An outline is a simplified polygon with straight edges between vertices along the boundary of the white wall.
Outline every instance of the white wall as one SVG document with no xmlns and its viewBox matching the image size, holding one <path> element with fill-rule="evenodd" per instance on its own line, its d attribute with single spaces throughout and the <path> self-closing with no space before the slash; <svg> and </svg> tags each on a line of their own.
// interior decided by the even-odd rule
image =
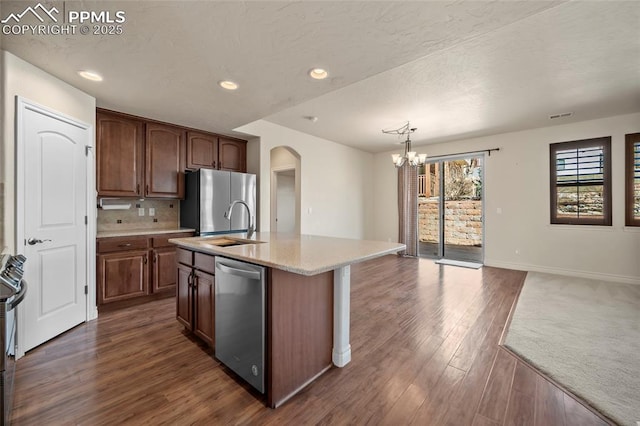
<svg viewBox="0 0 640 426">
<path fill-rule="evenodd" d="M 287 169 L 295 169 L 297 165 L 297 159 L 289 150 L 284 147 L 276 147 L 271 152 L 271 160 L 270 164 L 272 169 L 280 170 Z"/>
<path fill-rule="evenodd" d="M 0 51 L 2 58 L 2 71 L 3 97 L 1 101 L 2 109 L 2 128 L 3 166 L 1 174 L 5 184 L 4 213 L 4 231 L 5 243 L 12 252 L 20 251 L 20 246 L 16 243 L 15 225 L 15 114 L 16 96 L 19 96 L 88 124 L 95 130 L 95 98 L 73 87 L 6 51 Z M 89 227 L 88 246 L 88 274 L 90 297 L 95 301 L 95 244 L 91 242 L 95 240 L 95 196 L 90 195 L 88 202 Z M 95 188 L 95 163 L 91 160 L 88 169 L 88 188 Z M 88 314 L 90 319 L 98 313 L 94 310 Z M 95 144 L 92 137 L 91 145 Z"/>
<path fill-rule="evenodd" d="M 270 228 L 270 174 L 271 170 L 270 153 L 272 148 L 283 146 L 291 147 L 300 155 L 301 167 L 301 233 L 308 234 L 353 238 L 365 238 L 369 236 L 371 197 L 370 180 L 374 173 L 371 168 L 373 155 L 262 120 L 258 120 L 235 130 L 259 137 L 259 160 L 260 165 L 259 180 L 260 230 L 267 232 Z M 248 155 L 256 154 L 250 147 Z M 247 160 L 252 162 L 256 159 Z"/>
<path fill-rule="evenodd" d="M 4 211 L 5 187 L 4 180 L 5 182 L 5 168 L 4 164 L 5 160 L 4 151 L 4 140 L 1 140 L 4 136 L 5 121 L 4 114 L 0 113 L 0 254 L 6 250 L 5 241 Z M 0 50 L 0 104 L 4 109 L 4 104 L 5 80 L 4 76 L 5 72 L 4 61 L 5 56 Z"/>
<path fill-rule="evenodd" d="M 416 151 L 435 156 L 499 147 L 500 151 L 485 157 L 485 264 L 498 267 L 592 277 L 640 284 L 640 229 L 624 227 L 624 134 L 640 132 L 640 114 L 627 115 L 440 144 L 415 147 Z M 550 225 L 549 164 L 549 143 L 593 138 L 612 135 L 612 179 L 613 227 L 596 226 Z M 396 173 L 388 152 L 374 155 L 374 167 L 377 173 L 374 182 L 374 212 L 373 239 L 397 241 Z M 502 208 L 502 214 L 497 213 L 498 208 Z"/>
<path fill-rule="evenodd" d="M 256 175 L 256 182 L 257 186 L 256 197 L 257 201 L 255 216 L 256 222 L 255 226 L 257 231 L 261 231 L 260 226 L 261 208 L 259 201 L 261 198 L 261 192 L 260 187 L 261 183 L 260 168 L 260 138 L 251 138 L 247 136 L 248 141 L 247 144 L 246 162 L 247 166 L 247 173 L 251 173 Z"/>
<path fill-rule="evenodd" d="M 3 147 L 4 153 L 3 174 L 5 185 L 5 205 L 4 213 L 6 242 L 11 250 L 15 250 L 15 182 L 14 178 L 15 168 L 15 97 L 19 96 L 72 117 L 80 121 L 90 124 L 95 128 L 95 98 L 46 73 L 40 69 L 5 51 L 1 51 L 3 58 L 3 70 L 2 74 L 4 89 L 4 99 L 2 99 Z"/>
</svg>

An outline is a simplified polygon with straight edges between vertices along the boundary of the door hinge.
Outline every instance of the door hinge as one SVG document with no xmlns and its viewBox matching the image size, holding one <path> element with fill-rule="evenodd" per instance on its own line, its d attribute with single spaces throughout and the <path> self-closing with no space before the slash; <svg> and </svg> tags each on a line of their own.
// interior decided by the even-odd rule
<svg viewBox="0 0 640 426">
<path fill-rule="evenodd" d="M 86 145 L 85 148 L 85 156 L 89 156 L 89 152 L 93 149 L 93 147 L 89 145 Z"/>
<path fill-rule="evenodd" d="M 85 225 L 88 225 L 88 216 L 85 215 L 84 219 Z"/>
<path fill-rule="evenodd" d="M 84 294 L 87 295 L 88 295 L 88 285 L 85 285 L 84 288 Z"/>
</svg>

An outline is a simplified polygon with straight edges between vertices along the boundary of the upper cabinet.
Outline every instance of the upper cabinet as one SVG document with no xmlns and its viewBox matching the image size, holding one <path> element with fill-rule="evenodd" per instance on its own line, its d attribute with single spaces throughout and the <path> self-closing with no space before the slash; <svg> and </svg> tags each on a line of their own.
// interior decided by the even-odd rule
<svg viewBox="0 0 640 426">
<path fill-rule="evenodd" d="M 206 168 L 242 172 L 246 172 L 246 141 L 230 139 L 216 136 L 217 135 L 189 131 L 187 135 L 187 169 L 194 170 Z"/>
<path fill-rule="evenodd" d="M 96 117 L 96 138 L 97 182 L 98 196 L 119 197 L 184 198 L 184 171 L 206 168 L 246 172 L 246 141 L 220 137 L 214 134 L 194 130 L 110 111 L 98 110 Z"/>
<path fill-rule="evenodd" d="M 99 196 L 129 196 L 134 197 L 142 195 L 143 175 L 144 161 L 143 163 L 144 127 L 143 122 L 117 115 L 108 114 L 100 111 L 96 115 L 97 143 L 97 187 Z"/>
<path fill-rule="evenodd" d="M 218 149 L 218 163 L 219 161 L 218 169 L 231 171 L 246 172 L 246 141 L 241 141 L 222 138 L 219 138 Z"/>
<path fill-rule="evenodd" d="M 213 135 L 197 132 L 188 131 L 187 136 L 187 169 L 196 170 L 200 168 L 207 168 L 216 169 L 217 167 L 218 151 L 218 138 Z"/>
<path fill-rule="evenodd" d="M 185 148 L 186 132 L 183 128 L 154 123 L 146 123 L 145 156 L 146 160 L 145 175 L 145 196 L 153 198 L 184 198 L 184 181 L 185 157 L 184 152 Z"/>
</svg>

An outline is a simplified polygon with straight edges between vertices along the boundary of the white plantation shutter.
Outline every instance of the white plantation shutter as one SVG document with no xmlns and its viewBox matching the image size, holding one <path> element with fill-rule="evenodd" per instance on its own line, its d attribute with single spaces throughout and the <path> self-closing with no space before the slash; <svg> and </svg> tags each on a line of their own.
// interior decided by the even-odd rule
<svg viewBox="0 0 640 426">
<path fill-rule="evenodd" d="M 551 224 L 562 224 L 611 225 L 611 166 L 610 151 L 611 137 L 592 139 L 550 144 L 550 164 Z"/>
<path fill-rule="evenodd" d="M 626 135 L 626 224 L 628 226 L 640 226 L 640 133 Z"/>
</svg>

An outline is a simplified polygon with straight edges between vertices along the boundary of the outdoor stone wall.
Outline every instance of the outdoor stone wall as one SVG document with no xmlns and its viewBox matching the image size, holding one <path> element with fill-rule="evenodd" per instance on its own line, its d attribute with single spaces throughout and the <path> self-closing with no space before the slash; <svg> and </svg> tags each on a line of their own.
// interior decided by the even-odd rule
<svg viewBox="0 0 640 426">
<path fill-rule="evenodd" d="M 557 213 L 559 217 L 576 217 L 578 212 L 578 206 L 580 206 L 580 215 L 585 216 L 602 217 L 603 213 L 603 205 L 604 201 L 603 194 L 603 188 L 600 186 L 586 186 L 580 188 L 579 195 L 576 187 L 564 187 L 558 188 Z"/>
<path fill-rule="evenodd" d="M 482 204 L 481 200 L 460 200 L 458 201 L 445 201 L 445 240 L 447 244 L 451 244 L 469 246 L 482 245 Z M 418 225 L 419 229 L 419 240 L 425 242 L 438 242 L 438 198 L 432 199 L 419 199 L 418 208 L 419 221 Z"/>
</svg>

